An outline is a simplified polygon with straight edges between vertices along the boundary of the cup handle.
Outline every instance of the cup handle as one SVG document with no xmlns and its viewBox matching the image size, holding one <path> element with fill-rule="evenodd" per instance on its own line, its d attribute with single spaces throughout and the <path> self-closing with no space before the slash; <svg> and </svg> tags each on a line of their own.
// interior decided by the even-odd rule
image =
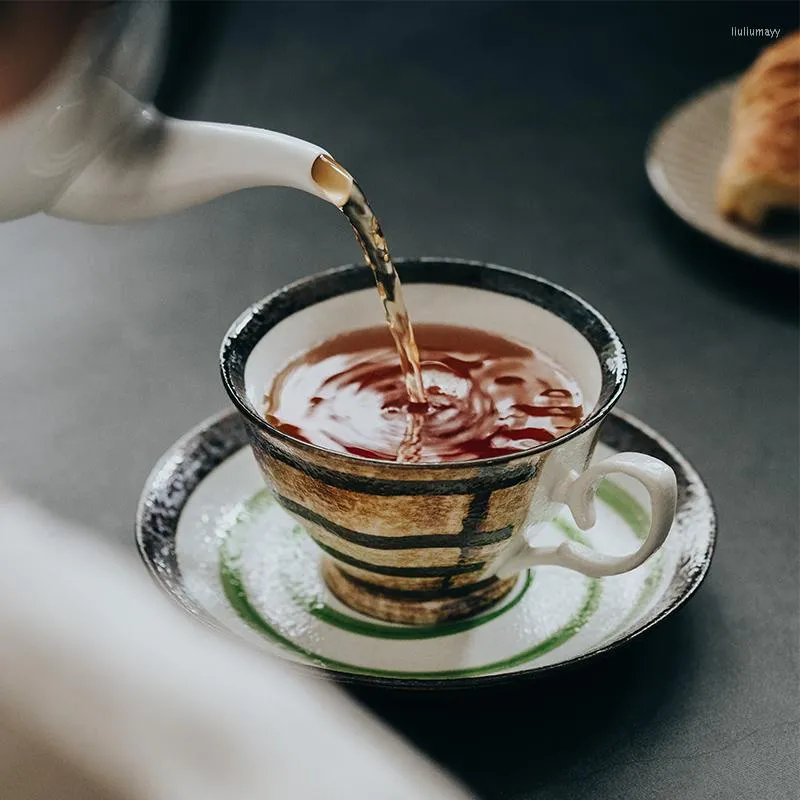
<svg viewBox="0 0 800 800">
<path fill-rule="evenodd" d="M 621 574 L 639 566 L 664 544 L 675 517 L 677 501 L 677 483 L 673 470 L 660 460 L 644 454 L 627 452 L 617 454 L 589 467 L 580 475 L 574 470 L 553 489 L 553 499 L 568 506 L 578 526 L 584 530 L 592 527 L 596 519 L 594 500 L 597 487 L 602 478 L 609 473 L 620 473 L 638 479 L 648 491 L 651 503 L 651 520 L 648 534 L 641 546 L 630 555 L 616 556 L 599 553 L 575 542 L 564 542 L 556 546 L 534 547 L 525 543 L 522 550 L 514 554 L 495 571 L 499 578 L 509 577 L 527 567 L 538 565 L 552 565 L 561 566 L 592 577 L 601 577 Z"/>
</svg>

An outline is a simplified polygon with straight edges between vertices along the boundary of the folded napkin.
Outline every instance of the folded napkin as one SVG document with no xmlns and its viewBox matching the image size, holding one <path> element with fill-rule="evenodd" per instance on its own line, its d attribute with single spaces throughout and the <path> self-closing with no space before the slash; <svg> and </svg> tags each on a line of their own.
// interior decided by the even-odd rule
<svg viewBox="0 0 800 800">
<path fill-rule="evenodd" d="M 0 798 L 13 800 L 311 800 L 464 800 L 468 794 L 330 684 L 300 677 L 280 663 L 217 634 L 188 618 L 161 595 L 135 561 L 94 536 L 10 496 L 0 488 Z"/>
</svg>

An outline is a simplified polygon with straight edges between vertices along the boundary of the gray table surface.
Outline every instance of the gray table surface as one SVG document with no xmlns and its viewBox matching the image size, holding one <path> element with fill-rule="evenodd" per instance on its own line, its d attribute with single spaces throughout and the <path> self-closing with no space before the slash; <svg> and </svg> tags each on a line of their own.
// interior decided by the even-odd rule
<svg viewBox="0 0 800 800">
<path fill-rule="evenodd" d="M 796 798 L 798 790 L 798 349 L 796 277 L 734 255 L 685 228 L 654 197 L 643 172 L 643 151 L 650 131 L 671 107 L 702 86 L 743 69 L 763 42 L 730 38 L 730 25 L 797 25 L 795 6 L 604 4 L 527 5 L 486 3 L 248 5 L 232 18 L 193 114 L 198 117 L 269 127 L 318 141 L 355 172 L 380 214 L 396 255 L 445 255 L 481 259 L 529 270 L 570 287 L 605 312 L 630 349 L 631 378 L 621 405 L 673 440 L 704 475 L 719 507 L 719 548 L 706 584 L 687 609 L 618 656 L 560 678 L 495 692 L 412 699 L 368 691 L 358 697 L 486 798 Z M 2 345 L 0 472 L 12 485 L 63 515 L 94 527 L 133 555 L 132 521 L 139 490 L 153 462 L 184 430 L 227 404 L 217 373 L 216 351 L 226 327 L 247 304 L 292 279 L 360 257 L 344 221 L 325 203 L 288 190 L 252 190 L 164 219 L 124 226 L 92 227 L 39 217 L 0 226 L 0 338 Z"/>
</svg>

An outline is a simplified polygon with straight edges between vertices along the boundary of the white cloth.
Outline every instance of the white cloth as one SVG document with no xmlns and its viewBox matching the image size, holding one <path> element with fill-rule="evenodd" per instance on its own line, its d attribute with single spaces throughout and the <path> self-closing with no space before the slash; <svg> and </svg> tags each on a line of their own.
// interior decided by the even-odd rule
<svg viewBox="0 0 800 800">
<path fill-rule="evenodd" d="M 187 617 L 162 596 L 141 568 L 96 537 L 2 493 L 0 487 L 0 797 L 4 800 L 319 800 L 464 800 L 468 795 L 330 684 L 299 677 L 281 664 L 210 631 Z"/>
</svg>

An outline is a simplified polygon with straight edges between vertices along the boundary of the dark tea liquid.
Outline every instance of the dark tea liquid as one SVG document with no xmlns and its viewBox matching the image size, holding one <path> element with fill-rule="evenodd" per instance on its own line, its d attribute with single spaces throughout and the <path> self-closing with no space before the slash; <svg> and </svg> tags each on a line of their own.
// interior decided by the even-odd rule
<svg viewBox="0 0 800 800">
<path fill-rule="evenodd" d="M 381 326 L 356 330 L 334 337 L 296 359 L 279 373 L 265 399 L 265 417 L 269 423 L 297 439 L 336 451 L 369 458 L 411 462 L 452 462 L 512 454 L 550 441 L 577 426 L 584 415 L 582 397 L 576 381 L 545 353 L 497 335 L 466 327 L 419 323 L 415 328 L 420 362 L 420 376 L 427 400 L 422 405 L 410 400 L 402 366 L 389 328 Z"/>
</svg>

